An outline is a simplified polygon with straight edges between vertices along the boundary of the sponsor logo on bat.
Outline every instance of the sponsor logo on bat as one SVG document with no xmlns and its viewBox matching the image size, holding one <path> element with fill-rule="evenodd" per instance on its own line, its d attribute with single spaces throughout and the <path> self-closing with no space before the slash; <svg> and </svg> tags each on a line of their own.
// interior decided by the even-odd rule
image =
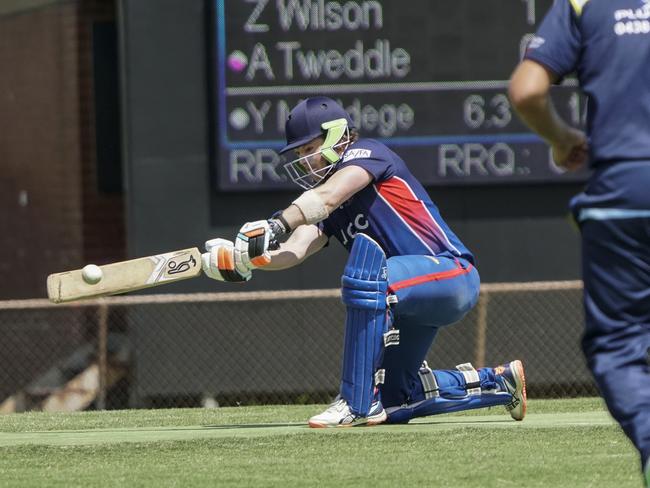
<svg viewBox="0 0 650 488">
<path fill-rule="evenodd" d="M 182 273 L 192 268 L 196 267 L 197 264 L 194 256 L 190 255 L 190 257 L 186 260 L 178 263 L 174 260 L 170 260 L 167 265 L 167 273 L 171 275 L 176 274 Z"/>
<path fill-rule="evenodd" d="M 186 252 L 182 253 L 169 253 L 148 257 L 154 264 L 154 269 L 145 283 L 150 284 L 173 280 L 175 276 L 187 271 L 197 266 L 197 262 L 191 253 L 185 261 L 178 261 L 178 259 L 187 256 Z"/>
</svg>

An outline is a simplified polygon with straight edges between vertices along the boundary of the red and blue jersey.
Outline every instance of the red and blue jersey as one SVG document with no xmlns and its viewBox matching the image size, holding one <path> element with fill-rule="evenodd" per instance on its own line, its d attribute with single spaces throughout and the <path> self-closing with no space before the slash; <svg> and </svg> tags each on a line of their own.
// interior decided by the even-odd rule
<svg viewBox="0 0 650 488">
<path fill-rule="evenodd" d="M 438 209 L 422 186 L 410 172 L 401 158 L 382 143 L 371 139 L 360 139 L 350 146 L 343 155 L 337 169 L 352 165 L 362 167 L 373 176 L 373 182 L 357 193 L 332 213 L 318 225 L 328 237 L 334 236 L 350 251 L 354 234 L 361 232 L 369 236 L 379 244 L 388 257 L 410 255 L 444 255 L 464 258 L 474 263 L 472 254 L 443 220 Z"/>
</svg>

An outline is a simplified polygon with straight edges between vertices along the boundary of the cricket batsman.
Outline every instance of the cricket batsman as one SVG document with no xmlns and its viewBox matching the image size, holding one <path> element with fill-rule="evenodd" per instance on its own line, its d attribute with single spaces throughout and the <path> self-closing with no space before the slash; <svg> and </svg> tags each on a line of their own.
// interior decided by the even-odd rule
<svg viewBox="0 0 650 488">
<path fill-rule="evenodd" d="M 313 97 L 303 101 L 292 109 L 286 122 L 286 145 L 281 152 L 295 154 L 285 166 L 293 181 L 305 190 L 290 206 L 270 218 L 243 224 L 234 242 L 222 239 L 207 241 L 202 267 L 209 277 L 222 281 L 241 282 L 250 280 L 253 270 L 282 270 L 299 264 L 311 255 L 326 247 L 331 237 L 336 238 L 350 253 L 342 275 L 342 301 L 347 309 L 340 393 L 330 407 L 308 420 L 311 427 L 328 427 L 408 422 L 412 418 L 469 409 L 504 405 L 515 420 L 523 420 L 526 410 L 525 376 L 521 361 L 516 360 L 495 368 L 475 368 L 469 363 L 461 364 L 452 370 L 431 371 L 424 359 L 439 329 L 460 320 L 478 302 L 479 278 L 472 254 L 446 224 L 425 190 L 409 171 L 401 158 L 377 140 L 360 138 L 347 112 L 337 102 L 325 97 Z"/>
</svg>

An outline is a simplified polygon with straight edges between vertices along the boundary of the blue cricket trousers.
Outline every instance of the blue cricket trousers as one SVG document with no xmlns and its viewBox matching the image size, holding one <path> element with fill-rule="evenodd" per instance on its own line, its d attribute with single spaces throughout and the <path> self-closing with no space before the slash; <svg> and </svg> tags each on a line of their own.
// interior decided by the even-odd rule
<svg viewBox="0 0 650 488">
<path fill-rule="evenodd" d="M 650 456 L 650 367 L 648 353 L 650 346 L 650 161 L 624 161 L 598 165 L 584 192 L 573 198 L 571 206 L 582 233 L 582 269 L 584 285 L 585 331 L 582 346 L 589 366 L 610 412 L 639 451 L 643 465 L 647 467 Z"/>
<path fill-rule="evenodd" d="M 582 346 L 589 366 L 611 413 L 640 452 L 644 467 L 650 456 L 650 366 L 648 362 L 648 350 L 650 346 L 650 217 L 606 220 L 587 220 L 582 223 L 582 255 L 583 277 L 585 289 L 584 298 L 586 327 Z"/>
<path fill-rule="evenodd" d="M 429 350 L 440 327 L 459 321 L 476 303 L 478 299 L 480 280 L 477 270 L 467 260 L 445 256 L 396 256 L 388 259 L 389 292 L 397 296 L 398 302 L 392 308 L 394 326 L 400 330 L 400 345 L 385 348 L 382 366 L 385 370 L 385 381 L 381 388 L 382 401 L 386 407 L 406 403 L 412 396 L 415 389 L 419 389 L 420 395 L 422 389 L 418 371 Z"/>
</svg>

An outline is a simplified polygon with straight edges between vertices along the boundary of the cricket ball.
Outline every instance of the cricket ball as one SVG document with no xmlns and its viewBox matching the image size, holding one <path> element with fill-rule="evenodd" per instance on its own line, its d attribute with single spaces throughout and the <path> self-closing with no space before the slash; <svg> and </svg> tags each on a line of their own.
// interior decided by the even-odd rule
<svg viewBox="0 0 650 488">
<path fill-rule="evenodd" d="M 103 276 L 103 272 L 99 266 L 92 264 L 90 264 L 85 266 L 82 270 L 82 277 L 85 282 L 92 285 L 97 284 L 101 280 Z"/>
</svg>

